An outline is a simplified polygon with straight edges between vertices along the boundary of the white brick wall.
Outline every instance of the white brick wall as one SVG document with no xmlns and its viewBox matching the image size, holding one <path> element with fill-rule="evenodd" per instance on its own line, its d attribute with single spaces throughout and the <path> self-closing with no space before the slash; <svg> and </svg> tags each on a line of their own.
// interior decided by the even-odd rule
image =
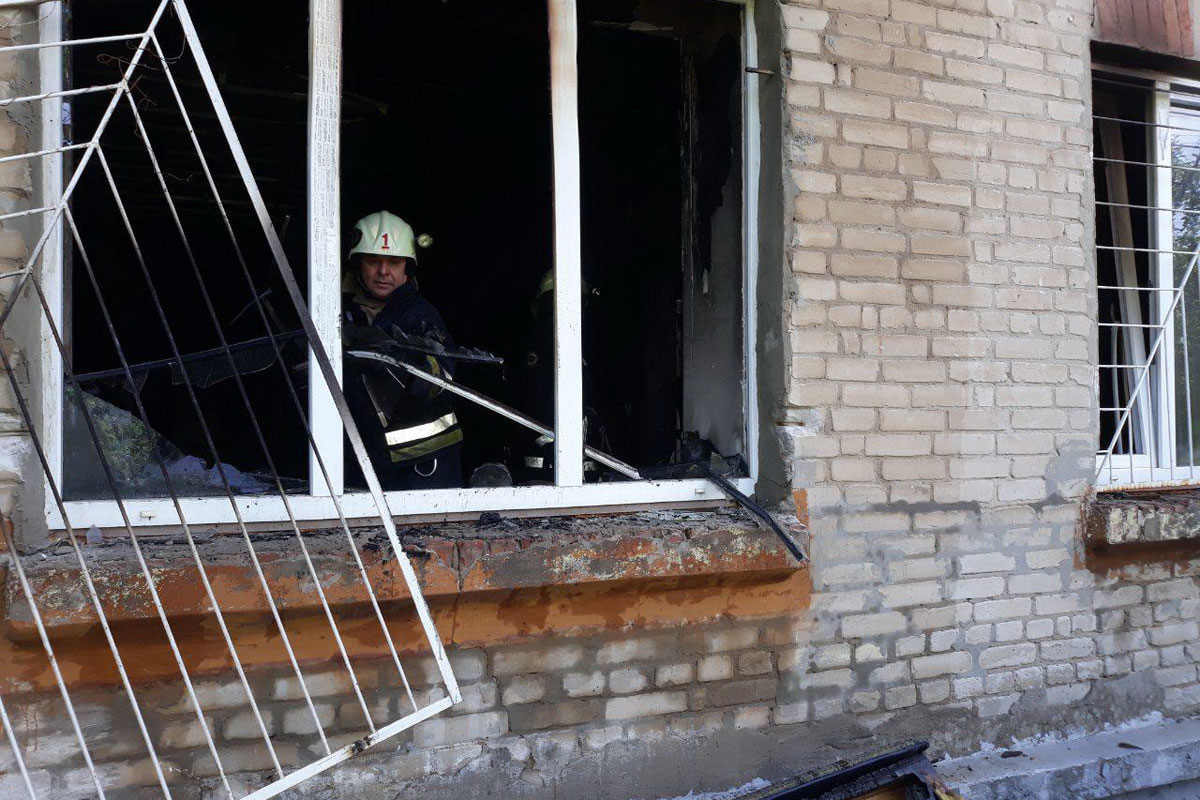
<svg viewBox="0 0 1200 800">
<path fill-rule="evenodd" d="M 0 379 L 0 515 L 13 516 L 21 477 L 34 461 L 33 451 L 26 437 L 21 435 L 22 426 L 18 421 L 15 398 L 7 379 Z M 31 162 L 26 160 L 0 164 L 0 213 L 27 208 L 31 197 Z M 23 107 L 0 111 L 0 157 L 30 151 L 28 121 L 14 118 L 29 112 Z M 26 10 L 0 11 L 0 45 L 28 42 L 28 36 L 36 36 L 35 15 Z M 7 225 L 0 232 L 0 271 L 7 272 L 22 268 L 27 254 L 25 235 Z M 19 95 L 31 84 L 30 77 L 22 73 L 22 62 L 12 53 L 0 57 L 0 92 L 5 96 Z M 4 343 L 19 370 L 26 357 L 19 347 L 26 341 L 14 342 L 11 333 Z M 4 281 L 0 293 L 7 302 L 6 292 L 11 290 L 14 281 Z"/>
<path fill-rule="evenodd" d="M 785 4 L 789 166 L 796 188 L 789 257 L 795 283 L 788 309 L 793 353 L 788 419 L 805 421 L 793 430 L 795 481 L 810 498 L 815 611 L 809 658 L 795 664 L 809 704 L 795 715 L 860 714 L 878 724 L 903 720 L 902 709 L 918 703 L 1018 725 L 1026 707 L 1085 708 L 1097 682 L 1130 675 L 1159 709 L 1174 714 L 1200 709 L 1197 582 L 1191 562 L 1088 571 L 1077 523 L 1093 466 L 1096 426 L 1088 40 L 1092 8 L 1090 0 L 797 0 Z M 1104 708 L 1105 719 L 1135 716 L 1149 708 Z"/>
<path fill-rule="evenodd" d="M 788 79 L 796 186 L 791 259 L 797 277 L 793 312 L 794 404 L 823 414 L 825 434 L 799 444 L 803 458 L 829 460 L 825 466 L 806 464 L 803 475 L 826 478 L 809 489 L 817 504 L 868 498 L 1009 502 L 1081 494 L 1087 450 L 1072 430 L 1087 429 L 1094 404 L 1088 351 L 1092 281 L 1083 266 L 1090 209 L 1085 59 L 1091 4 L 986 3 L 880 2 L 814 2 L 784 6 L 790 69 Z M 1051 459 L 1076 476 L 1044 484 Z M 955 440 L 955 433 L 1000 430 L 1004 435 Z M 1048 361 L 1058 369 L 1052 385 L 1040 368 Z M 841 409 L 873 409 L 879 413 L 836 414 Z M 985 466 L 963 464 L 961 454 Z"/>
</svg>

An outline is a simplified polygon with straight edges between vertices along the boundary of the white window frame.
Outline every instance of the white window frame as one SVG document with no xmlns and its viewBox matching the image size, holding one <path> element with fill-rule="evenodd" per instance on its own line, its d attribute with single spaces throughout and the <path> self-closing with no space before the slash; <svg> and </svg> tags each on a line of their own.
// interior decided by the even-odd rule
<svg viewBox="0 0 1200 800">
<path fill-rule="evenodd" d="M 582 315 L 577 70 L 578 15 L 575 0 L 549 0 L 554 186 L 555 278 L 555 485 L 386 492 L 392 513 L 416 521 L 462 518 L 490 510 L 530 515 L 601 509 L 613 511 L 715 504 L 726 498 L 710 481 L 699 479 L 583 483 Z M 341 375 L 340 320 L 340 128 L 342 41 L 342 0 L 309 0 L 310 83 L 308 145 L 309 237 L 309 309 L 335 370 Z M 737 489 L 752 495 L 758 478 L 757 318 L 756 314 L 760 164 L 759 74 L 745 68 L 758 66 L 753 0 L 725 0 L 742 8 L 743 176 L 743 425 L 749 476 L 732 480 Z M 368 492 L 343 492 L 342 428 L 329 391 L 321 381 L 311 381 L 308 411 L 314 438 L 334 485 L 326 486 L 315 459 L 310 455 L 310 493 L 287 496 L 297 520 L 310 525 L 332 521 L 329 493 L 339 493 L 347 519 L 368 519 L 378 513 Z M 40 354 L 44 378 L 41 405 L 45 439 L 56 481 L 62 486 L 62 372 L 45 323 Z M 227 497 L 181 497 L 182 510 L 192 524 L 231 525 L 236 521 Z M 66 508 L 76 526 L 123 527 L 115 501 L 67 501 Z M 168 498 L 125 499 L 132 525 L 150 527 L 174 525 L 178 519 Z M 275 494 L 235 498 L 246 523 L 268 526 L 286 519 L 283 501 Z M 62 236 L 53 248 L 47 246 L 43 283 L 56 311 L 63 309 Z M 55 146 L 60 126 L 56 103 L 44 103 L 43 146 Z M 60 37 L 61 0 L 44 6 L 53 9 L 41 24 L 43 40 Z M 61 68 L 43 61 L 41 77 L 45 91 L 63 88 Z M 49 198 L 61 197 L 61 179 L 50 164 L 43 169 L 42 185 Z M 63 521 L 47 490 L 46 513 L 51 529 L 63 529 Z M 310 355 L 310 374 L 319 374 Z"/>
<path fill-rule="evenodd" d="M 1102 450 L 1096 457 L 1098 491 L 1111 491 L 1154 486 L 1184 486 L 1200 483 L 1200 464 L 1180 464 L 1177 451 L 1176 410 L 1176 350 L 1173 317 L 1167 315 L 1172 295 L 1168 292 L 1154 292 L 1150 302 L 1151 312 L 1165 328 L 1163 341 L 1156 359 L 1159 365 L 1171 364 L 1171 370 L 1152 365 L 1148 383 L 1154 391 L 1148 438 L 1153 441 L 1149 452 L 1105 456 Z M 1159 127 L 1147 127 L 1148 161 L 1154 165 L 1145 167 L 1149 188 L 1150 237 L 1154 254 L 1154 286 L 1160 288 L 1174 287 L 1174 225 L 1171 168 L 1173 164 L 1169 132 L 1171 114 L 1177 94 L 1171 92 L 1173 86 L 1200 90 L 1200 82 L 1166 74 L 1095 64 L 1094 71 L 1152 81 L 1147 118 Z M 1146 401 L 1142 408 L 1149 408 L 1151 403 Z"/>
</svg>

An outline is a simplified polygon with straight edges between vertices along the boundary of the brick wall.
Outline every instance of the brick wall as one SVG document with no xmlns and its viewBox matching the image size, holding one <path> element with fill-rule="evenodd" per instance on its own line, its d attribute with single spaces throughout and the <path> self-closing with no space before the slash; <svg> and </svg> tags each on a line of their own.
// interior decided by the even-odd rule
<svg viewBox="0 0 1200 800">
<path fill-rule="evenodd" d="M 813 504 L 966 503 L 986 504 L 1039 501 L 1053 495 L 1076 499 L 1085 487 L 1095 401 L 1089 345 L 1094 301 L 1087 245 L 1090 185 L 1086 36 L 1090 19 L 1087 3 L 958 3 L 959 9 L 895 0 L 786 6 L 795 199 L 792 263 L 796 278 L 791 405 L 820 411 L 821 424 L 797 437 L 797 452 Z"/>
<path fill-rule="evenodd" d="M 14 395 L 7 379 L 0 375 L 0 515 L 12 516 L 20 485 L 32 464 L 32 449 L 20 423 Z M 33 178 L 33 159 L 0 164 L 0 214 L 26 209 L 40 204 Z M 0 155 L 10 155 L 39 149 L 38 128 L 32 116 L 35 110 L 31 103 L 0 109 Z M 37 90 L 36 57 L 26 54 L 0 53 L 0 95 L 8 97 L 29 94 Z M 6 328 L 5 335 L 0 342 L 16 367 L 24 376 L 28 365 L 27 355 L 36 351 L 33 346 L 38 334 L 30 316 L 17 312 Z M 27 236 L 29 221 L 18 218 L 0 224 L 0 272 L 6 273 L 23 268 L 28 255 Z M 37 39 L 36 15 L 27 9 L 0 11 L 0 45 L 28 43 Z M 0 280 L 0 303 L 8 305 L 15 283 L 13 279 Z M 19 324 L 19 335 L 13 335 Z"/>
<path fill-rule="evenodd" d="M 796 484 L 807 489 L 811 510 L 815 613 L 806 697 L 795 713 L 818 719 L 851 713 L 879 733 L 929 735 L 953 751 L 1038 733 L 1077 731 L 1154 712 L 1185 713 L 1200 709 L 1197 564 L 1186 551 L 1149 561 L 1144 553 L 1090 568 L 1078 527 L 1081 504 L 1091 482 L 1096 425 L 1088 43 L 1091 2 L 826 0 L 785 5 L 791 165 L 795 186 L 791 262 L 795 279 L 790 410 Z"/>
<path fill-rule="evenodd" d="M 438 797 L 437 776 L 455 775 L 446 797 L 463 797 L 490 787 L 491 797 L 558 788 L 562 796 L 628 797 L 657 783 L 667 787 L 737 779 L 743 765 L 728 769 L 695 765 L 684 775 L 615 774 L 589 790 L 572 792 L 573 773 L 606 751 L 629 746 L 644 749 L 724 734 L 746 734 L 795 721 L 795 711 L 786 701 L 795 686 L 779 676 L 792 674 L 805 653 L 794 644 L 794 621 L 783 619 L 601 637 L 571 638 L 451 652 L 452 665 L 462 685 L 464 702 L 312 783 L 305 791 L 317 797 L 336 788 L 355 798 L 395 797 L 420 780 L 422 797 Z M 204 798 L 217 787 L 214 765 L 181 686 L 162 684 L 137 690 L 175 798 Z M 8 698 L 9 712 L 28 746 L 26 755 L 35 783 L 46 797 L 65 798 L 88 795 L 91 782 L 55 694 Z M 119 691 L 80 691 L 73 696 L 95 760 L 115 797 L 134 796 L 139 788 L 158 785 L 131 725 L 128 702 Z M 272 764 L 238 682 L 231 678 L 201 680 L 197 687 L 227 771 L 242 773 L 232 781 L 241 791 L 257 788 Z M 305 764 L 321 755 L 311 715 L 289 674 L 258 671 L 250 679 L 284 768 Z M 347 744 L 363 733 L 363 716 L 343 672 L 310 667 L 306 681 L 332 747 Z M 358 672 L 375 717 L 397 718 L 411 708 L 387 661 Z M 408 672 L 419 702 L 441 697 L 435 664 L 427 659 L 410 663 Z M 0 797 L 20 796 L 22 785 L 7 751 L 0 753 Z"/>
</svg>

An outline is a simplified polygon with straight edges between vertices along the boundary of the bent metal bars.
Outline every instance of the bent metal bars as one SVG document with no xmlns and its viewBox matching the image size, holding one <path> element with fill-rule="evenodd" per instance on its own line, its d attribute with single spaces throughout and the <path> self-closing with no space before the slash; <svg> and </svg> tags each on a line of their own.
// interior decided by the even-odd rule
<svg viewBox="0 0 1200 800">
<path fill-rule="evenodd" d="M 0 275 L 6 301 L 0 311 L 0 334 L 19 304 L 31 304 L 51 346 L 94 447 L 143 583 L 150 598 L 205 748 L 215 767 L 220 792 L 233 800 L 270 798 L 453 705 L 461 699 L 458 686 L 360 436 L 256 184 L 184 0 L 160 0 L 145 30 L 135 34 L 1 46 L 0 52 L 55 49 L 89 43 L 127 41 L 137 43 L 117 82 L 97 86 L 55 89 L 2 101 L 3 105 L 56 102 L 69 95 L 112 92 L 94 132 L 86 143 L 62 144 L 12 156 L 3 160 L 55 158 L 71 150 L 79 157 L 60 196 L 42 207 L 3 216 L 39 216 L 45 223 L 22 269 Z M 231 781 L 146 556 L 76 375 L 37 266 L 55 255 L 55 237 L 70 235 L 135 403 L 138 419 L 150 423 L 97 276 L 103 267 L 94 258 L 104 245 L 88 248 L 71 207 L 72 196 L 88 168 L 101 174 L 123 227 L 112 234 L 127 236 L 158 321 L 232 513 L 268 613 L 315 728 L 319 756 L 304 765 L 284 764 L 253 691 L 203 555 L 183 510 L 177 485 L 160 454 L 154 457 L 213 618 L 273 768 L 267 783 L 251 790 Z M 301 393 L 295 386 L 253 280 L 222 196 L 171 69 L 182 59 L 165 57 L 159 35 L 171 19 L 177 24 L 278 269 L 296 309 L 311 352 L 374 502 L 377 518 L 413 603 L 424 641 L 414 645 L 431 652 L 446 696 L 427 700 L 414 693 L 392 634 L 336 492 L 329 495 L 330 515 L 345 534 L 346 547 L 410 708 L 396 719 L 376 719 L 380 711 L 365 699 L 354 660 L 353 642 L 344 637 L 273 460 L 258 417 L 234 363 L 234 353 L 221 328 L 205 278 L 158 161 L 152 135 L 130 90 L 144 61 L 154 59 L 165 78 L 222 223 L 288 389 L 288 399 L 303 423 L 311 455 L 328 486 L 331 465 L 316 445 Z M 128 111 L 181 244 L 203 308 L 230 365 L 241 401 L 286 516 L 294 545 L 338 653 L 337 664 L 351 688 L 366 725 L 348 744 L 336 745 L 324 729 L 280 609 L 188 373 L 155 284 L 154 267 L 140 243 L 104 149 L 114 116 L 123 107 Z M 159 754 L 108 619 L 103 587 L 95 581 L 70 519 L 46 440 L 11 352 L 0 347 L 0 361 L 11 384 L 20 416 L 71 546 L 90 608 L 95 614 L 162 795 L 170 799 L 172 781 Z M 30 581 L 10 524 L 2 528 L 14 571 L 97 797 L 105 798 L 105 778 L 96 765 L 39 607 L 44 601 Z M 0 679 L 0 719 L 26 794 L 33 800 L 39 797 L 3 695 L 12 688 Z"/>
</svg>

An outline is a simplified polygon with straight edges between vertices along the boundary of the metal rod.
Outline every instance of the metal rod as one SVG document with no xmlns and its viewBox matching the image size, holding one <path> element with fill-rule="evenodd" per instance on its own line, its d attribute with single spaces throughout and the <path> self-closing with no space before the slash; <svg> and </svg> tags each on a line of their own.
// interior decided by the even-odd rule
<svg viewBox="0 0 1200 800">
<path fill-rule="evenodd" d="M 1103 245 L 1096 245 L 1096 249 L 1100 250 L 1130 252 L 1137 252 L 1180 255 L 1193 255 L 1193 251 L 1174 250 L 1155 248 L 1145 248 Z"/>
<path fill-rule="evenodd" d="M 288 294 L 313 347 L 312 354 L 340 416 L 347 439 L 362 471 L 385 532 L 407 585 L 413 587 L 418 585 L 416 575 L 399 539 L 393 518 L 356 424 L 329 358 L 320 344 L 321 340 L 307 311 L 306 303 L 251 170 L 186 5 L 182 0 L 172 0 L 189 47 L 194 55 L 198 70 L 234 161 L 253 206 Z M 418 590 L 411 594 L 414 607 L 451 701 L 455 703 L 461 701 L 461 692 L 425 600 Z"/>
<path fill-rule="evenodd" d="M 1175 287 L 1157 287 L 1125 286 L 1100 285 L 1096 287 L 1098 290 L 1131 291 L 1162 292 L 1172 292 L 1177 291 Z"/>
<path fill-rule="evenodd" d="M 253 695 L 218 601 L 186 518 L 172 477 L 158 448 L 152 448 L 154 457 L 175 510 L 211 607 L 256 721 L 262 734 L 274 767 L 282 777 L 284 773 L 277 756 L 266 725 Z M 110 337 L 120 361 L 123 374 L 130 388 L 138 416 L 147 428 L 153 428 L 137 387 L 136 381 L 123 349 L 102 290 L 69 207 L 65 216 Z"/>
<path fill-rule="evenodd" d="M 19 96 L 14 98 L 0 99 L 0 107 L 6 107 L 11 105 L 44 100 L 59 97 L 65 97 L 119 90 L 124 86 L 123 81 L 118 83 L 46 92 L 34 95 Z"/>
<path fill-rule="evenodd" d="M 8 156 L 0 157 L 0 163 L 4 163 L 61 153 L 86 148 L 89 143 L 76 143 L 59 147 L 24 153 Z"/>
<path fill-rule="evenodd" d="M 357 755 L 367 748 L 447 709 L 453 704 L 452 698 L 447 697 L 439 700 L 392 723 L 385 726 L 375 733 L 349 744 L 294 772 L 282 780 L 261 789 L 246 796 L 243 800 L 266 800 L 277 796 L 329 768 Z"/>
<path fill-rule="evenodd" d="M 0 724 L 4 729 L 26 792 L 30 800 L 38 800 L 37 794 L 32 785 L 19 744 L 5 706 L 2 694 L 0 694 Z M 103 799 L 102 787 L 98 787 L 98 791 Z"/>
<path fill-rule="evenodd" d="M 280 341 L 294 334 L 275 334 L 266 313 L 262 296 L 256 288 L 241 246 L 232 226 L 223 200 L 171 71 L 169 61 L 162 52 L 161 44 L 155 35 L 153 42 L 157 54 L 206 178 L 207 183 L 235 252 L 236 258 L 252 297 L 252 301 L 266 334 L 265 338 L 271 342 L 281 374 L 295 409 L 301 421 L 320 472 L 327 486 L 332 484 L 330 474 L 315 437 L 280 347 Z M 409 700 L 415 712 L 418 706 L 392 637 L 367 574 L 337 492 L 331 492 L 330 496 L 362 581 Z"/>
<path fill-rule="evenodd" d="M 10 219 L 25 217 L 47 212 L 58 211 L 58 206 L 44 206 L 25 210 L 0 214 L 0 221 L 4 221 Z"/>
<path fill-rule="evenodd" d="M 12 536 L 11 523 L 7 521 L 0 521 L 0 531 L 8 548 L 18 580 L 18 584 L 25 599 L 44 651 L 77 742 L 79 743 L 85 764 L 100 799 L 104 800 L 105 793 L 79 722 L 75 708 L 58 663 L 57 658 L 23 566 L 20 553 Z M 20 764 L 22 774 L 28 783 L 28 778 L 8 722 L 7 717 L 4 721 L 6 729 L 10 730 L 10 741 Z"/>
<path fill-rule="evenodd" d="M 1099 115 L 1093 114 L 1093 120 L 1113 122 L 1163 130 L 1173 130 L 1196 134 L 1200 133 L 1200 129 L 1180 126 L 1165 125 L 1146 121 Z"/>
<path fill-rule="evenodd" d="M 1177 207 L 1164 207 L 1105 201 L 1097 200 L 1093 203 L 1098 206 L 1122 208 L 1138 210 L 1144 210 L 1168 212 L 1191 215 L 1200 215 L 1200 210 Z"/>
<path fill-rule="evenodd" d="M 77 375 L 80 382 L 87 383 L 114 377 L 124 376 L 126 371 L 124 366 Z M 175 358 L 162 358 L 129 365 L 129 369 L 136 372 L 142 372 L 165 367 L 178 367 Z M 181 355 L 181 362 L 192 363 L 199 361 L 211 360 L 216 356 L 222 355 L 226 352 L 221 348 L 210 348 Z M 237 352 L 262 346 L 271 340 L 266 336 L 227 345 L 230 352 Z M 293 331 L 278 335 L 279 340 L 288 341 L 304 336 L 303 331 Z"/>
<path fill-rule="evenodd" d="M 502 403 L 457 383 L 442 378 L 413 365 L 371 350 L 350 350 L 346 354 L 360 358 L 378 361 L 394 367 L 398 367 L 445 390 L 462 397 L 511 420 L 552 440 L 555 436 L 555 432 L 541 423 Z M 635 468 L 606 453 L 585 445 L 584 454 L 635 480 L 641 480 L 641 475 Z"/>
<path fill-rule="evenodd" d="M 1124 81 L 1111 78 L 1098 74 L 1093 74 L 1092 79 L 1097 82 L 1142 90 L 1148 92 L 1154 92 L 1174 95 L 1178 94 L 1195 96 L 1195 92 L 1191 91 L 1185 87 L 1180 87 L 1168 86 L 1165 88 L 1149 82 L 1143 84 L 1131 81 Z"/>
<path fill-rule="evenodd" d="M 131 93 L 126 91 L 125 96 L 159 184 L 185 253 L 186 258 L 196 280 L 200 295 L 232 374 L 232 378 L 251 424 L 256 439 L 286 513 L 295 538 L 351 682 L 351 686 L 360 705 L 371 733 L 376 729 L 341 634 L 326 597 L 324 590 L 283 485 L 268 444 L 221 326 L 218 316 L 189 240 L 185 232 L 146 128 Z"/>
<path fill-rule="evenodd" d="M 1189 172 L 1200 172 L 1200 167 L 1161 163 L 1140 161 L 1093 156 L 1093 162 L 1149 167 L 1160 169 L 1165 169 Z M 1196 133 L 1200 136 L 1200 130 Z"/>
<path fill-rule="evenodd" d="M 1097 322 L 1098 326 L 1103 327 L 1128 328 L 1135 328 L 1158 329 L 1163 327 L 1163 324 L 1147 323 L 1125 323 Z"/>
<path fill-rule="evenodd" d="M 234 498 L 233 490 L 206 423 L 193 387 L 184 367 L 174 336 L 167 320 L 127 212 L 102 149 L 97 147 L 98 160 L 104 172 L 135 254 L 136 259 L 152 299 L 157 317 L 173 355 L 178 361 L 184 385 L 220 479 L 233 511 L 276 625 L 314 720 L 320 720 L 313 704 L 285 627 L 280 616 L 248 531 L 242 518 L 241 511 Z M 328 750 L 328 743 L 318 721 L 317 730 L 324 747 Z"/>
<path fill-rule="evenodd" d="M 71 40 L 31 43 L 27 44 L 0 46 L 0 53 L 15 52 L 60 47 L 69 47 L 110 42 L 129 41 L 140 39 L 143 33 L 84 38 Z M 48 2 L 51 0 L 40 0 L 40 2 Z M 4 5 L 0 3 L 0 10 Z"/>
</svg>

